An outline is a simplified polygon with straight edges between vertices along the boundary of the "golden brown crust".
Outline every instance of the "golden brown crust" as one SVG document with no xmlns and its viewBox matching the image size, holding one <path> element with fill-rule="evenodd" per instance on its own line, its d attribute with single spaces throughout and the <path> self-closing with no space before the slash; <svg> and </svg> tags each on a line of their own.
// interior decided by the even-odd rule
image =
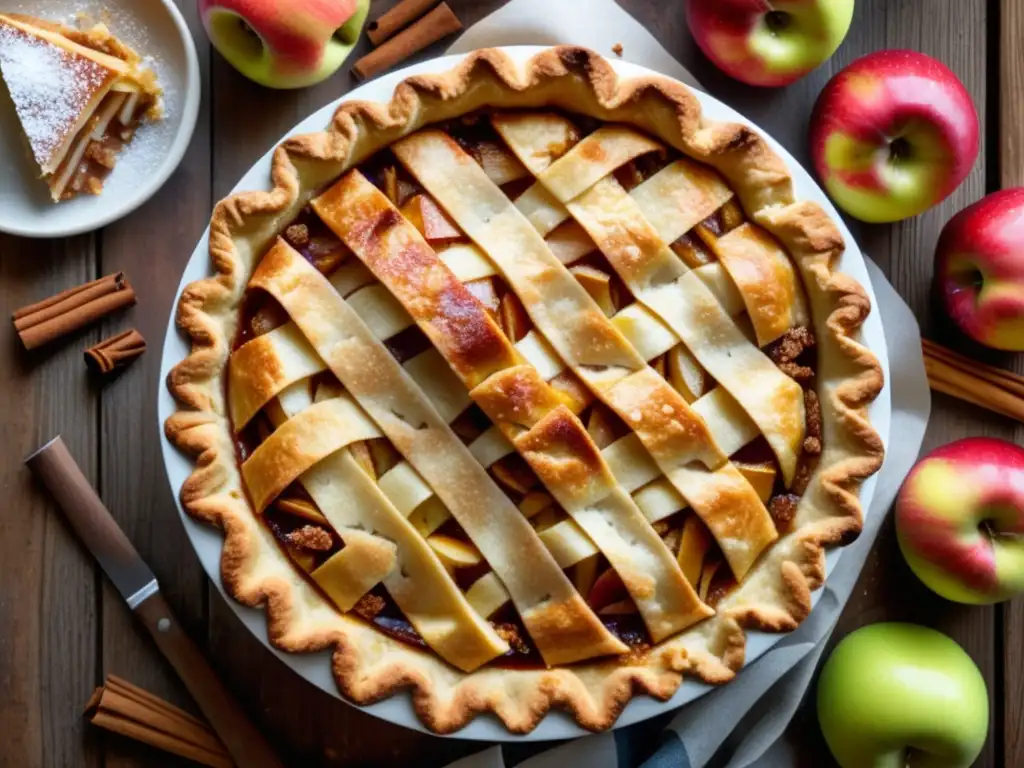
<svg viewBox="0 0 1024 768">
<path fill-rule="evenodd" d="M 615 484 L 607 465 L 579 419 L 565 405 L 559 405 L 531 428 L 515 439 L 515 445 L 546 486 L 560 488 L 565 497 L 582 506 L 598 501 L 607 494 L 607 486 Z"/>
<path fill-rule="evenodd" d="M 350 102 L 340 105 L 327 132 L 289 138 L 274 153 L 271 191 L 240 193 L 223 200 L 215 209 L 210 229 L 210 250 L 215 276 L 187 286 L 179 303 L 178 324 L 192 339 L 192 353 L 172 370 L 167 384 L 182 406 L 165 424 L 168 438 L 197 461 L 195 470 L 182 487 L 180 500 L 189 514 L 223 529 L 222 580 L 228 592 L 246 606 L 266 605 L 270 640 L 280 649 L 296 652 L 333 648 L 333 672 L 343 694 L 358 703 L 370 703 L 410 686 L 417 712 L 429 729 L 452 732 L 481 712 L 493 711 L 513 733 L 532 730 L 552 706 L 567 709 L 583 727 L 598 730 L 610 727 L 632 695 L 643 692 L 663 700 L 674 694 L 686 672 L 713 683 L 727 682 L 744 663 L 745 628 L 791 631 L 810 611 L 810 592 L 824 580 L 824 547 L 850 542 L 862 526 L 858 485 L 880 467 L 884 448 L 865 411 L 883 387 L 881 367 L 874 355 L 854 338 L 871 308 L 860 284 L 833 269 L 844 248 L 837 228 L 820 206 L 795 200 L 786 164 L 747 126 L 705 122 L 695 97 L 683 86 L 660 76 L 619 82 L 608 62 L 589 50 L 566 47 L 543 51 L 521 69 L 498 50 L 477 51 L 447 74 L 413 77 L 398 86 L 389 105 Z M 490 105 L 510 107 L 556 106 L 603 120 L 633 124 L 694 159 L 715 167 L 729 182 L 748 216 L 780 241 L 797 263 L 807 291 L 819 352 L 817 388 L 823 411 L 824 451 L 789 532 L 766 552 L 739 588 L 720 602 L 716 616 L 654 647 L 628 664 L 604 662 L 547 670 L 482 668 L 468 675 L 457 672 L 432 655 L 420 653 L 382 635 L 363 622 L 330 609 L 281 554 L 246 502 L 234 453 L 223 389 L 226 364 L 244 288 L 264 250 L 316 191 L 377 150 L 421 126 Z"/>
<path fill-rule="evenodd" d="M 536 369 L 528 365 L 515 365 L 492 375 L 485 381 L 470 391 L 470 395 L 496 425 L 509 424 L 528 429 L 536 424 L 545 414 L 563 403 L 552 387 L 540 377 Z"/>
<path fill-rule="evenodd" d="M 493 319 L 485 312 L 477 311 L 478 304 L 468 289 L 448 270 L 441 268 L 433 251 L 404 220 L 401 215 L 380 191 L 374 187 L 355 169 L 313 201 L 313 207 L 325 222 L 336 228 L 336 234 L 352 248 L 365 255 L 367 265 L 401 302 L 470 388 L 484 381 L 492 372 L 516 364 L 516 355 Z M 447 313 L 438 312 L 440 305 L 449 309 Z"/>
</svg>

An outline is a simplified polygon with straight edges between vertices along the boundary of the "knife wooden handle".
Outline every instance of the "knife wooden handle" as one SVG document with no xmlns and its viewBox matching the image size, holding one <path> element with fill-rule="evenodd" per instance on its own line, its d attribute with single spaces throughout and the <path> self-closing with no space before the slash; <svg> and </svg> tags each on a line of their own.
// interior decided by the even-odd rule
<svg viewBox="0 0 1024 768">
<path fill-rule="evenodd" d="M 169 660 L 239 768 L 283 768 L 269 745 L 221 683 L 200 652 L 184 632 L 158 589 L 155 578 L 92 487 L 58 435 L 27 458 L 25 462 L 50 491 L 83 541 L 100 563 L 152 636 L 161 652 Z"/>
<path fill-rule="evenodd" d="M 112 563 L 127 570 L 136 562 L 143 563 L 134 547 L 105 506 L 62 440 L 59 434 L 25 459 L 25 463 L 47 488 L 62 510 L 66 518 L 89 550 L 96 557 L 103 552 L 108 558 L 108 562 L 100 562 L 105 569 Z M 154 578 L 150 572 L 147 578 Z"/>
<path fill-rule="evenodd" d="M 149 631 L 160 650 L 174 668 L 221 740 L 237 766 L 241 768 L 283 768 L 266 740 L 254 726 L 234 699 L 220 681 L 199 650 L 183 630 L 162 595 L 157 591 L 138 605 L 134 611 Z"/>
</svg>

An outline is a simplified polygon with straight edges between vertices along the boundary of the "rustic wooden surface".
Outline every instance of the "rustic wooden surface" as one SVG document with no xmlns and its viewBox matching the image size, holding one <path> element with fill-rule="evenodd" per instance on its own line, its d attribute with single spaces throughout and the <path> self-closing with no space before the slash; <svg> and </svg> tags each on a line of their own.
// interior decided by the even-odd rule
<svg viewBox="0 0 1024 768">
<path fill-rule="evenodd" d="M 4 313 L 55 291 L 121 268 L 129 273 L 141 300 L 136 308 L 53 348 L 30 354 L 20 349 L 10 323 L 0 329 L 8 360 L 1 382 L 0 481 L 5 503 L 0 532 L 0 766 L 185 766 L 183 762 L 86 726 L 80 715 L 83 703 L 106 672 L 114 672 L 192 710 L 182 686 L 21 465 L 22 456 L 59 431 L 130 537 L 158 575 L 168 599 L 193 637 L 206 646 L 216 668 L 291 765 L 439 765 L 480 748 L 478 744 L 435 738 L 384 723 L 325 695 L 289 672 L 247 632 L 208 582 L 183 533 L 161 466 L 155 409 L 160 345 L 178 277 L 206 223 L 212 201 L 225 194 L 247 168 L 299 119 L 353 87 L 347 69 L 317 88 L 286 93 L 263 90 L 239 76 L 207 46 L 191 0 L 178 0 L 199 45 L 205 98 L 194 140 L 180 168 L 156 197 L 132 215 L 98 233 L 59 241 L 29 241 L 0 235 L 0 307 Z M 863 248 L 880 265 L 920 319 L 927 335 L 976 354 L 934 313 L 931 300 L 932 251 L 942 225 L 955 211 L 1001 185 L 1024 184 L 1024 107 L 1019 97 L 1024 84 L 1024 12 L 1017 0 L 860 0 L 849 36 L 833 60 L 787 90 L 761 91 L 740 86 L 716 72 L 696 51 L 684 24 L 681 0 L 619 0 L 717 95 L 763 126 L 805 163 L 807 118 L 814 99 L 831 74 L 860 55 L 883 48 L 915 48 L 942 59 L 959 75 L 971 93 L 986 126 L 982 156 L 968 180 L 943 204 L 916 219 L 894 226 L 852 226 Z M 954 636 L 976 660 L 990 685 L 991 735 L 978 766 L 1024 766 L 1024 605 L 1019 602 L 993 608 L 958 607 L 934 597 L 911 575 L 898 551 L 890 524 L 883 531 L 839 626 L 838 637 L 868 622 L 900 619 L 931 625 Z M 154 348 L 122 376 L 102 389 L 88 380 L 81 348 L 131 324 L 138 327 Z M 936 395 L 926 448 L 968 435 L 994 435 L 1021 441 L 1024 430 L 972 407 Z M 807 766 L 831 765 L 811 711 L 797 717 L 789 733 Z M 468 26 L 500 5 L 503 0 L 447 0 Z M 986 359 L 1022 370 L 1021 359 L 988 355 Z M 374 0 L 374 17 L 392 4 L 392 0 Z"/>
</svg>

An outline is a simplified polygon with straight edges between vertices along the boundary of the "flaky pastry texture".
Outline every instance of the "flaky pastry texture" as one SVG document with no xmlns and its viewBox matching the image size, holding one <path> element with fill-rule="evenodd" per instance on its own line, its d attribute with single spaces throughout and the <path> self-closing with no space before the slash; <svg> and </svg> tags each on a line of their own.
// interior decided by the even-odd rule
<svg viewBox="0 0 1024 768">
<path fill-rule="evenodd" d="M 271 643 L 288 652 L 333 651 L 333 672 L 342 693 L 357 704 L 369 704 L 409 687 L 418 715 L 427 727 L 439 733 L 455 732 L 480 712 L 494 712 L 514 734 L 532 731 L 552 706 L 567 709 L 581 726 L 595 731 L 610 728 L 628 701 L 638 692 L 668 700 L 688 674 L 711 683 L 728 683 L 744 664 L 746 630 L 793 631 L 811 610 L 811 592 L 825 581 L 825 547 L 848 544 L 861 532 L 863 511 L 858 496 L 860 484 L 881 466 L 884 449 L 866 410 L 884 387 L 879 360 L 856 337 L 871 308 L 863 286 L 835 269 L 845 246 L 836 225 L 818 204 L 795 199 L 789 170 L 763 138 L 747 126 L 704 120 L 698 100 L 684 85 L 661 76 L 619 80 L 608 61 L 586 48 L 548 48 L 520 66 L 499 50 L 474 51 L 447 73 L 412 77 L 399 84 L 388 104 L 352 101 L 341 104 L 324 132 L 288 138 L 273 153 L 272 190 L 235 193 L 217 204 L 209 227 L 213 276 L 187 285 L 179 302 L 177 323 L 191 341 L 191 353 L 172 370 L 166 383 L 181 406 L 165 423 L 167 438 L 195 459 L 195 469 L 181 488 L 180 501 L 191 516 L 220 528 L 225 533 L 220 572 L 227 591 L 244 606 L 265 606 Z M 243 294 L 256 265 L 276 237 L 317 193 L 375 152 L 424 126 L 486 108 L 555 107 L 604 121 L 631 124 L 696 160 L 716 168 L 733 188 L 747 216 L 773 234 L 791 254 L 804 281 L 818 344 L 817 392 L 822 406 L 823 454 L 789 531 L 765 552 L 740 585 L 719 602 L 714 616 L 638 655 L 550 669 L 516 669 L 486 666 L 467 674 L 379 632 L 363 620 L 338 613 L 293 566 L 251 508 L 243 489 L 225 398 L 226 366 L 238 325 Z"/>
</svg>

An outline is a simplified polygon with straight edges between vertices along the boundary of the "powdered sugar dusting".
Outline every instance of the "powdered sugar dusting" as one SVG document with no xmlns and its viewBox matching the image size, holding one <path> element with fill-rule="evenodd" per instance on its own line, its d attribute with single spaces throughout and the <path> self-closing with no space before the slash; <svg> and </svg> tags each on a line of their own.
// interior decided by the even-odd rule
<svg viewBox="0 0 1024 768">
<path fill-rule="evenodd" d="M 65 50 L 14 27 L 0 23 L 0 70 L 36 160 L 42 168 L 47 168 L 83 110 L 97 91 L 104 87 L 111 74 L 108 69 L 77 54 Z"/>
<path fill-rule="evenodd" d="M 153 71 L 162 90 L 161 100 L 164 118 L 158 121 L 143 121 L 128 144 L 122 149 L 113 172 L 104 184 L 104 195 L 129 194 L 148 175 L 156 171 L 166 157 L 168 147 L 173 140 L 176 120 L 182 96 L 175 85 L 177 79 L 169 69 L 168 63 L 161 54 L 160 41 L 154 38 L 140 15 L 136 0 L 123 0 L 117 4 L 106 0 L 69 0 L 73 11 L 64 23 L 87 27 L 98 22 L 106 24 L 112 33 L 136 50 L 143 58 L 142 67 Z"/>
</svg>

